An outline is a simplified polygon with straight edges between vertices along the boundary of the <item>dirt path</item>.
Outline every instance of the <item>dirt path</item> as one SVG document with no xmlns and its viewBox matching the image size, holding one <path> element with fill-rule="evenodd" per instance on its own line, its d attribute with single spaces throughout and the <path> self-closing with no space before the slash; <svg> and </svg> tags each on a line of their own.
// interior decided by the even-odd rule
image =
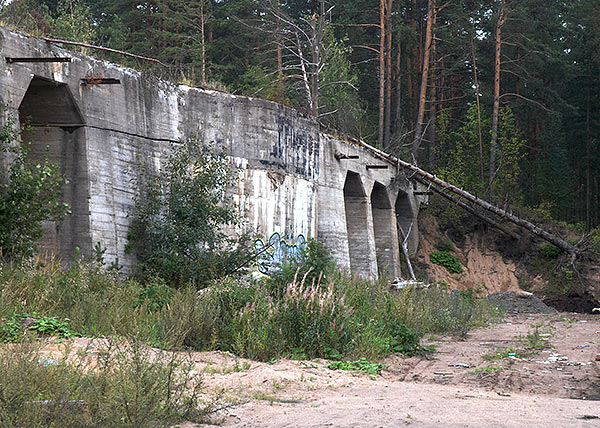
<svg viewBox="0 0 600 428">
<path fill-rule="evenodd" d="M 570 314 L 520 315 L 507 317 L 502 323 L 475 330 L 463 342 L 445 337 L 429 340 L 437 349 L 431 359 L 390 357 L 382 375 L 373 377 L 326 369 L 326 362 L 280 361 L 272 365 L 237 359 L 224 353 L 196 353 L 198 371 L 204 371 L 206 384 L 210 386 L 212 393 L 219 392 L 234 405 L 218 420 L 223 427 L 390 427 L 405 426 L 428 427 L 478 427 L 483 426 L 506 427 L 581 427 L 600 426 L 600 403 L 599 399 L 600 363 L 594 360 L 600 348 L 600 317 Z"/>
</svg>

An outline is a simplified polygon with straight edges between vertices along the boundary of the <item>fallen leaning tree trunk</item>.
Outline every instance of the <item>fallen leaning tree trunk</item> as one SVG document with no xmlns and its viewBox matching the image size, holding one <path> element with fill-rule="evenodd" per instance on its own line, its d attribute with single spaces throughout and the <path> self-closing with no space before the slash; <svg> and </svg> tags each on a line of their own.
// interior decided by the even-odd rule
<svg viewBox="0 0 600 428">
<path fill-rule="evenodd" d="M 573 256 L 577 255 L 579 251 L 575 246 L 535 225 L 528 221 L 520 218 L 470 193 L 455 186 L 416 166 L 384 152 L 366 143 L 359 141 L 360 146 L 361 145 L 379 157 L 389 162 L 412 172 L 420 177 L 420 181 L 426 179 L 427 183 L 432 183 L 441 187 L 442 192 L 448 191 L 458 195 L 464 199 L 517 225 L 537 236 L 555 245 L 559 248 Z"/>
<path fill-rule="evenodd" d="M 430 189 L 446 199 L 457 205 L 473 215 L 497 229 L 508 235 L 514 239 L 519 240 L 520 236 L 513 231 L 508 229 L 493 219 L 480 213 L 471 206 L 463 202 L 459 199 L 454 198 L 443 190 L 421 178 L 422 177 L 413 177 L 418 181 L 423 184 L 429 186 Z"/>
</svg>

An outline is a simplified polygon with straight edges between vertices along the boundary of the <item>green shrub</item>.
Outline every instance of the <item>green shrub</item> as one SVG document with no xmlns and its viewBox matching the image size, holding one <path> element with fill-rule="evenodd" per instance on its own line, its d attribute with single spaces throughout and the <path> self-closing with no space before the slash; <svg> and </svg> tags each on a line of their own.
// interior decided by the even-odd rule
<svg viewBox="0 0 600 428">
<path fill-rule="evenodd" d="M 388 353 L 400 353 L 408 356 L 412 356 L 423 353 L 427 350 L 420 346 L 420 341 L 423 335 L 423 334 L 412 329 L 403 324 L 395 324 L 391 326 L 390 337 L 386 343 Z"/>
<path fill-rule="evenodd" d="M 548 242 L 544 242 L 539 245 L 538 249 L 540 253 L 544 258 L 549 259 L 555 259 L 560 255 L 561 251 L 561 249 L 553 244 Z"/>
<path fill-rule="evenodd" d="M 447 251 L 437 251 L 430 254 L 430 262 L 440 265 L 444 267 L 451 273 L 455 274 L 464 272 L 459 260 L 455 256 L 451 254 Z"/>
<path fill-rule="evenodd" d="M 539 245 L 538 250 L 543 257 L 547 259 L 553 259 L 557 258 L 560 254 L 561 250 L 556 245 L 552 244 L 549 242 L 543 242 Z"/>
<path fill-rule="evenodd" d="M 68 320 L 61 321 L 54 317 L 42 317 L 37 319 L 29 328 L 29 330 L 34 331 L 42 335 L 53 336 L 61 338 L 69 339 L 75 336 L 77 334 L 68 328 Z"/>
<path fill-rule="evenodd" d="M 334 361 L 328 364 L 328 368 L 332 370 L 338 370 L 359 371 L 368 374 L 372 375 L 376 375 L 380 374 L 383 369 L 383 364 L 369 361 L 365 358 L 360 358 L 359 360 L 353 361 Z"/>
<path fill-rule="evenodd" d="M 301 280 L 310 285 L 314 283 L 323 284 L 328 284 L 333 277 L 337 272 L 337 264 L 330 251 L 326 249 L 322 243 L 313 239 L 309 239 L 306 244 L 303 250 L 298 253 L 294 258 L 281 265 L 279 270 L 273 273 L 270 277 L 265 280 L 267 286 L 274 297 L 278 297 L 285 291 L 286 287 L 297 279 Z"/>
<path fill-rule="evenodd" d="M 65 178 L 60 173 L 59 167 L 46 159 L 42 162 L 32 161 L 29 157 L 30 149 L 29 145 L 21 141 L 12 117 L 9 117 L 0 129 L 0 156 L 6 153 L 11 155 L 12 159 L 6 177 L 3 171 L 0 177 L 0 258 L 10 261 L 32 256 L 36 248 L 35 243 L 43 236 L 42 221 L 58 221 L 70 213 L 68 204 L 62 202 L 62 191 L 61 186 L 67 182 Z M 0 115 L 5 112 L 5 107 L 0 107 Z"/>
<path fill-rule="evenodd" d="M 154 279 L 141 290 L 135 305 L 137 307 L 144 307 L 152 312 L 160 310 L 164 306 L 172 300 L 174 290 L 166 284 L 162 278 L 159 277 Z"/>
<path fill-rule="evenodd" d="M 176 145 L 163 170 L 155 171 L 151 165 L 142 165 L 135 196 L 127 250 L 137 256 L 140 278 L 145 279 L 157 276 L 173 287 L 184 287 L 191 282 L 199 288 L 205 287 L 211 280 L 235 272 L 240 272 L 250 258 L 250 240 L 246 235 L 233 240 L 223 227 L 237 225 L 242 220 L 227 196 L 227 189 L 235 184 L 236 177 L 225 152 L 216 150 L 212 147 L 191 139 Z"/>
<path fill-rule="evenodd" d="M 11 319 L 4 320 L 0 326 L 0 343 L 16 343 L 20 341 L 24 334 L 21 322 L 19 318 L 12 317 Z"/>
</svg>

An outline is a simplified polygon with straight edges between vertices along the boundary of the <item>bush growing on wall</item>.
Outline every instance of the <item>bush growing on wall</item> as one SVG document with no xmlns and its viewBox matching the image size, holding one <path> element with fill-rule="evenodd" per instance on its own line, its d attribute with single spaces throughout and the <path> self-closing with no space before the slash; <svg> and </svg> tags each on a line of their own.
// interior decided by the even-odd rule
<svg viewBox="0 0 600 428">
<path fill-rule="evenodd" d="M 66 179 L 60 174 L 58 166 L 47 160 L 40 162 L 35 162 L 28 158 L 30 148 L 28 144 L 21 141 L 13 118 L 9 116 L 0 130 L 0 158 L 5 157 L 10 159 L 10 164 L 6 176 L 0 176 L 0 256 L 6 261 L 12 261 L 31 256 L 36 249 L 35 243 L 43 236 L 42 221 L 61 220 L 69 212 L 69 205 L 61 201 L 62 195 L 61 186 L 66 183 Z M 6 109 L 0 108 L 0 114 Z"/>
<path fill-rule="evenodd" d="M 250 259 L 249 248 L 244 237 L 236 239 L 230 237 L 224 230 L 224 226 L 236 226 L 241 221 L 235 208 L 227 197 L 227 189 L 234 185 L 236 178 L 225 153 L 203 144 L 193 138 L 176 146 L 162 171 L 157 171 L 144 164 L 138 182 L 127 250 L 137 255 L 139 272 L 143 275 L 157 275 L 176 288 L 191 282 L 201 288 L 210 280 L 230 273 Z"/>
</svg>

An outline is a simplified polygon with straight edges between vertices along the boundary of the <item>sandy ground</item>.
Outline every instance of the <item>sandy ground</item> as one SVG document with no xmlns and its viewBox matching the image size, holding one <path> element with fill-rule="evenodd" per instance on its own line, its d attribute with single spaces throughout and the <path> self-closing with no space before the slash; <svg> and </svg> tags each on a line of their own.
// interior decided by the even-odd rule
<svg viewBox="0 0 600 428">
<path fill-rule="evenodd" d="M 463 341 L 442 337 L 429 340 L 437 349 L 430 359 L 391 357 L 386 361 L 387 367 L 379 377 L 327 370 L 325 362 L 280 361 L 271 365 L 249 361 L 240 372 L 224 373 L 243 363 L 223 354 L 201 354 L 206 361 L 199 361 L 200 366 L 211 360 L 205 379 L 208 385 L 223 389 L 225 397 L 237 403 L 216 421 L 224 427 L 391 427 L 404 426 L 427 427 L 581 427 L 600 426 L 600 403 L 599 399 L 600 365 L 594 358 L 600 347 L 600 317 L 572 314 L 522 315 L 507 317 L 502 323 L 475 330 Z M 496 355 L 506 348 L 514 348 L 518 355 L 528 348 L 527 335 L 538 330 L 536 344 L 547 343 L 546 349 L 522 359 L 518 356 L 489 360 L 484 355 Z"/>
<path fill-rule="evenodd" d="M 600 315 L 564 314 L 507 316 L 502 322 L 472 331 L 464 341 L 446 337 L 431 337 L 426 340 L 437 349 L 429 358 L 403 358 L 395 355 L 387 359 L 385 371 L 375 376 L 327 369 L 327 361 L 299 361 L 281 360 L 271 364 L 245 360 L 223 352 L 191 353 L 197 372 L 202 374 L 207 398 L 218 395 L 228 408 L 213 417 L 214 425 L 226 427 L 393 427 L 404 426 L 427 427 L 600 427 L 600 361 L 595 361 L 596 354 L 600 352 Z M 74 348 L 83 347 L 91 339 L 76 339 Z M 58 350 L 51 345 L 44 351 L 52 358 Z M 183 428 L 192 428 L 195 424 L 183 424 Z M 544 349 L 533 350 L 532 344 Z"/>
</svg>

